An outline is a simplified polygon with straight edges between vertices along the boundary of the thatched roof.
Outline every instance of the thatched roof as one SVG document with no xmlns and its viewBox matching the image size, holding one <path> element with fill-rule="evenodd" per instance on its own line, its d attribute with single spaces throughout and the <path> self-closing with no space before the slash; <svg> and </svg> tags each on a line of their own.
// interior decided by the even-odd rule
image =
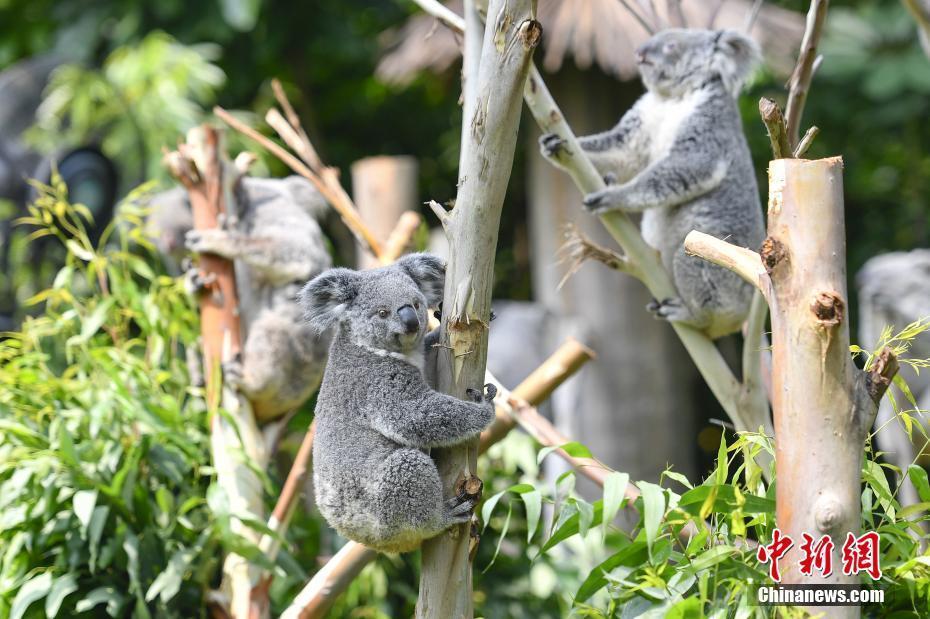
<svg viewBox="0 0 930 619">
<path fill-rule="evenodd" d="M 571 57 L 578 68 L 587 69 L 596 64 L 604 72 L 626 80 L 637 76 L 633 51 L 651 35 L 619 0 L 539 0 L 537 17 L 543 26 L 542 66 L 546 71 L 558 72 L 566 58 Z M 420 14 L 411 18 L 400 28 L 387 34 L 390 43 L 376 70 L 377 77 L 385 82 L 402 85 L 409 82 L 419 71 L 443 72 L 459 60 L 459 37 L 428 14 Z M 768 66 L 777 73 L 787 75 L 794 65 L 804 28 L 804 19 L 801 14 L 764 4 L 750 33 L 761 46 Z M 752 10 L 751 0 L 682 0 L 681 5 L 686 24 L 690 27 L 743 29 Z M 668 18 L 667 2 L 627 0 L 650 25 L 676 23 Z M 458 14 L 462 12 L 462 0 L 452 0 L 446 5 Z M 657 5 L 654 13 L 648 8 L 650 4 Z"/>
</svg>

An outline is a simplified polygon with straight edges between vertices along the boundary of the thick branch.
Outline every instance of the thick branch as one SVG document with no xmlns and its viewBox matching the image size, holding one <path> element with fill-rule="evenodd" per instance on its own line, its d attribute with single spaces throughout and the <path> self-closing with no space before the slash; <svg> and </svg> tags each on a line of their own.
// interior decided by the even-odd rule
<svg viewBox="0 0 930 619">
<path fill-rule="evenodd" d="M 787 131 L 791 148 L 788 152 L 792 152 L 798 141 L 801 118 L 815 68 L 815 62 L 817 58 L 817 47 L 821 36 L 829 2 L 828 0 L 812 0 L 807 14 L 806 27 L 801 46 L 801 50 L 796 67 L 789 81 L 789 94 L 786 112 Z"/>
<path fill-rule="evenodd" d="M 200 317 L 208 406 L 213 413 L 210 421 L 212 462 L 216 472 L 218 485 L 225 491 L 233 513 L 262 518 L 263 508 L 261 483 L 251 466 L 264 468 L 267 459 L 261 434 L 248 401 L 242 396 L 217 381 L 221 374 L 219 365 L 239 354 L 241 339 L 238 300 L 233 262 L 214 255 L 204 254 L 199 257 L 198 268 L 215 284 L 200 296 Z M 235 205 L 231 202 L 230 187 L 240 172 L 225 157 L 221 130 L 202 125 L 191 130 L 177 151 L 166 155 L 165 162 L 169 170 L 187 189 L 191 205 L 194 228 L 200 230 L 217 228 L 220 214 L 235 214 Z M 234 619 L 245 619 L 250 615 L 252 603 L 251 593 L 260 576 L 260 571 L 242 556 L 230 552 L 224 560 L 222 590 L 228 604 L 228 611 Z M 237 518 L 231 524 L 237 533 L 257 542 L 259 535 Z M 220 406 L 225 410 L 225 415 L 216 411 Z"/>
<path fill-rule="evenodd" d="M 733 271 L 756 288 L 766 294 L 769 285 L 768 276 L 759 254 L 749 249 L 737 246 L 707 234 L 694 230 L 685 237 L 684 248 L 688 254 L 696 256 Z"/>
</svg>

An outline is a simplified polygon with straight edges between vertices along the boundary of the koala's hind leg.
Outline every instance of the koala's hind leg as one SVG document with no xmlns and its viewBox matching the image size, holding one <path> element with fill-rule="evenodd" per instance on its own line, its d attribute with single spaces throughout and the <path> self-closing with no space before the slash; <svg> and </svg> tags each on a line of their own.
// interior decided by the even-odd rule
<svg viewBox="0 0 930 619">
<path fill-rule="evenodd" d="M 379 470 L 374 492 L 375 502 L 374 508 L 384 546 L 402 552 L 416 547 L 421 540 L 435 536 L 452 524 L 447 515 L 449 509 L 444 502 L 440 478 L 434 462 L 427 453 L 414 449 L 398 449 L 385 459 Z"/>
<path fill-rule="evenodd" d="M 674 322 L 684 323 L 706 332 L 713 339 L 738 331 L 747 315 L 752 296 L 752 287 L 738 276 L 724 268 L 687 254 L 682 246 L 674 254 L 671 273 L 680 297 L 662 300 L 648 308 L 658 317 Z"/>
</svg>

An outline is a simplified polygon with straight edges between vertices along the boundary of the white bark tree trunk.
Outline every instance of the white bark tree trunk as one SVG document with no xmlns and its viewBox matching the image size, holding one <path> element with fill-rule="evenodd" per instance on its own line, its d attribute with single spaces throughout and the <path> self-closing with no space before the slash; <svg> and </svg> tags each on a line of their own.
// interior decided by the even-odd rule
<svg viewBox="0 0 930 619">
<path fill-rule="evenodd" d="M 493 271 L 500 215 L 513 161 L 522 104 L 522 92 L 533 50 L 539 41 L 541 28 L 534 18 L 536 4 L 531 0 L 496 0 L 490 3 L 477 74 L 466 76 L 466 96 L 473 92 L 478 99 L 464 108 L 474 112 L 463 119 L 462 153 L 456 207 L 449 212 L 439 212 L 450 243 L 450 258 L 447 266 L 438 367 L 439 389 L 464 399 L 466 388 L 481 388 L 484 382 Z M 469 619 L 473 617 L 469 526 L 463 524 L 424 543 L 417 617 L 435 619 Z M 450 497 L 459 478 L 476 470 L 477 441 L 469 446 L 433 451 L 446 492 Z M 466 68 L 472 66 L 467 56 L 475 52 L 466 48 Z"/>
</svg>

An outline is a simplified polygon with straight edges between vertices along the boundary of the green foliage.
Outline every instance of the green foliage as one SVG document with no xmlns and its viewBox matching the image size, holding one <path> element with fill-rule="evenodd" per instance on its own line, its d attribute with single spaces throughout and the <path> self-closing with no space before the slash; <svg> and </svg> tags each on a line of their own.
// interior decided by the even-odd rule
<svg viewBox="0 0 930 619">
<path fill-rule="evenodd" d="M 141 213 L 130 200 L 96 247 L 85 234 L 86 208 L 68 204 L 66 190 L 56 178 L 52 187 L 40 187 L 42 194 L 22 222 L 35 227 L 32 237 L 55 236 L 68 248 L 68 258 L 51 287 L 32 298 L 47 302 L 44 315 L 26 320 L 20 332 L 4 334 L 0 350 L 0 616 L 78 616 L 192 617 L 205 615 L 203 595 L 216 576 L 224 531 L 205 500 L 212 472 L 207 462 L 208 438 L 203 400 L 190 389 L 182 346 L 196 338 L 196 316 L 179 282 L 155 271 L 140 234 Z"/>
<path fill-rule="evenodd" d="M 754 606 L 755 586 L 769 582 L 767 568 L 757 560 L 752 540 L 770 541 L 775 524 L 774 485 L 766 483 L 757 459 L 762 452 L 772 453 L 771 440 L 761 435 L 743 432 L 730 445 L 722 440 L 716 468 L 698 487 L 674 472 L 666 472 L 663 484 L 637 482 L 641 496 L 628 506 L 617 487 L 626 486 L 626 477 L 611 471 L 601 499 L 589 503 L 574 493 L 575 471 L 562 474 L 551 493 L 526 480 L 492 495 L 482 507 L 482 517 L 504 540 L 522 501 L 526 526 L 531 542 L 545 512 L 536 507 L 536 496 L 552 510 L 547 533 L 533 543 L 535 561 L 556 560 L 559 553 L 572 553 L 574 562 L 588 563 L 584 553 L 576 554 L 580 546 L 597 547 L 599 559 L 593 566 L 580 569 L 580 583 L 566 578 L 556 592 L 570 602 L 572 616 L 603 617 L 665 617 L 734 617 L 803 616 L 802 611 Z M 925 470 L 913 464 L 908 471 L 924 503 L 902 509 L 884 471 L 897 472 L 893 467 L 879 463 L 871 452 L 863 467 L 863 529 L 880 532 L 883 579 L 876 584 L 867 579 L 862 584 L 885 589 L 886 603 L 881 609 L 866 607 L 864 613 L 898 611 L 901 617 L 923 617 L 930 609 L 930 563 L 920 549 L 921 526 L 927 526 L 930 490 Z M 602 514 L 624 506 L 634 508 L 632 514 L 638 522 L 630 533 L 614 528 L 613 519 L 603 522 Z M 566 448 L 578 453 L 587 452 L 581 445 L 571 444 Z M 669 480 L 685 487 L 681 494 L 668 485 Z M 698 532 L 694 536 L 681 535 L 686 525 Z M 497 513 L 502 505 L 508 512 L 502 523 Z M 600 525 L 610 533 L 599 535 L 591 533 Z M 540 460 L 553 451 L 548 447 L 540 451 Z"/>
<path fill-rule="evenodd" d="M 75 64 L 64 64 L 54 71 L 37 115 L 36 125 L 29 131 L 28 138 L 41 151 L 52 153 L 63 144 L 80 144 L 98 140 L 104 153 L 119 163 L 123 172 L 139 176 L 135 180 L 163 178 L 167 175 L 160 158 L 161 148 L 174 144 L 187 130 L 204 119 L 203 107 L 214 100 L 217 89 L 225 83 L 225 74 L 214 63 L 219 55 L 219 47 L 207 44 L 184 46 L 163 32 L 152 32 L 135 45 L 118 48 L 107 57 L 99 70 Z"/>
</svg>

